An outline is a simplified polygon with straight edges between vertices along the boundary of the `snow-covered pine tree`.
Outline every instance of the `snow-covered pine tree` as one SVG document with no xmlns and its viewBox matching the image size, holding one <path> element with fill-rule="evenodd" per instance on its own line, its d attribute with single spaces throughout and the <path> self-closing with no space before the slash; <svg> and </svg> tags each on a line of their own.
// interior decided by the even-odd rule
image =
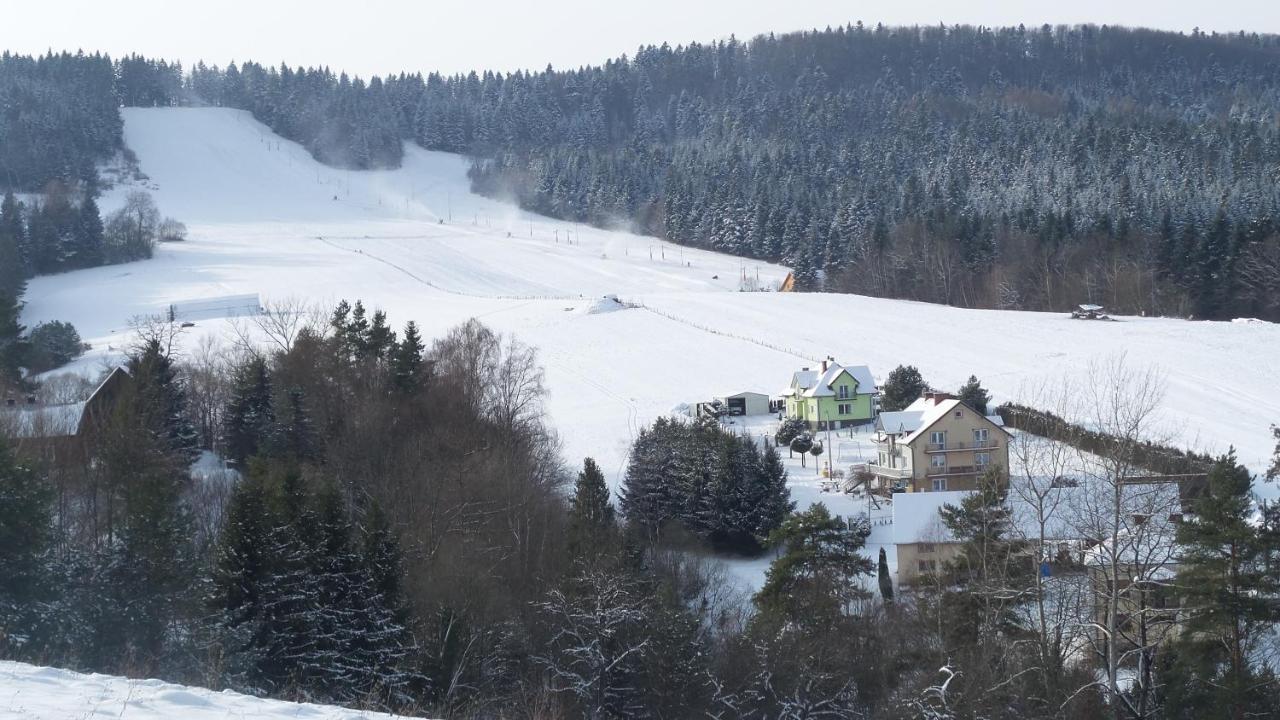
<svg viewBox="0 0 1280 720">
<path fill-rule="evenodd" d="M 53 491 L 44 478 L 16 459 L 4 440 L 0 437 L 0 657 L 37 659 L 41 650 L 40 629 L 42 614 L 40 606 L 50 598 L 48 550 L 52 541 Z"/>
<path fill-rule="evenodd" d="M 199 435 L 187 414 L 185 390 L 172 360 L 157 338 L 147 339 L 141 348 L 130 355 L 128 367 L 140 405 L 143 421 L 157 437 L 161 438 L 178 459 L 189 462 L 198 454 Z"/>
<path fill-rule="evenodd" d="M 276 418 L 274 407 L 272 382 L 266 360 L 258 355 L 254 355 L 234 370 L 230 397 L 222 417 L 223 428 L 222 437 L 227 458 L 238 463 L 243 463 L 270 444 Z"/>
</svg>

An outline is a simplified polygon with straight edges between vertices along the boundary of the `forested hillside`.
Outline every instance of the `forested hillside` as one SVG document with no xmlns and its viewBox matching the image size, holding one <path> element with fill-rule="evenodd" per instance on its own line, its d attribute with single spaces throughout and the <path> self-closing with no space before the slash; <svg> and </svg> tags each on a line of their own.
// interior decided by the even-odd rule
<svg viewBox="0 0 1280 720">
<path fill-rule="evenodd" d="M 557 217 L 603 224 L 623 221 L 676 242 L 789 263 L 801 288 L 852 292 L 979 307 L 1058 310 L 1088 300 L 1122 311 L 1218 318 L 1253 316 L 1280 320 L 1280 115 L 1280 37 L 1265 35 L 1192 35 L 1117 28 L 869 28 L 857 26 L 702 45 L 648 47 L 597 67 L 515 74 L 405 75 L 361 81 L 327 69 L 198 64 L 191 70 L 134 56 L 115 63 L 115 94 L 124 105 L 207 103 L 243 108 L 326 163 L 355 168 L 396 166 L 406 139 L 434 149 L 473 154 L 475 189 Z"/>
</svg>

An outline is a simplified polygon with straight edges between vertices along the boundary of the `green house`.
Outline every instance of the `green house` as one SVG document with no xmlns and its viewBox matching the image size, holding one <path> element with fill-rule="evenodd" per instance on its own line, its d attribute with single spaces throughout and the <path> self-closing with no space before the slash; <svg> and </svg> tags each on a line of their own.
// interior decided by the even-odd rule
<svg viewBox="0 0 1280 720">
<path fill-rule="evenodd" d="M 812 429 L 821 430 L 847 427 L 871 422 L 875 416 L 875 396 L 878 392 L 868 366 L 842 366 L 830 360 L 823 362 L 820 370 L 803 369 L 794 373 L 790 385 L 782 392 L 787 417 L 802 420 Z"/>
</svg>

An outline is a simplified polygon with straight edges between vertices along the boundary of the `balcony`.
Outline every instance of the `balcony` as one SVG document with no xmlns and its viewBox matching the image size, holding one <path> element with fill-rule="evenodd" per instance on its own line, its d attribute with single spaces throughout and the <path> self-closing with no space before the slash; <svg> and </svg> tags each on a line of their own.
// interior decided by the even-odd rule
<svg viewBox="0 0 1280 720">
<path fill-rule="evenodd" d="M 936 443 L 928 443 L 925 448 L 926 452 L 931 453 L 961 451 L 983 450 L 996 449 L 999 445 L 998 440 L 994 439 L 989 439 L 984 441 L 978 442 L 968 441 L 970 442 Z"/>
<path fill-rule="evenodd" d="M 929 466 L 926 470 L 926 477 L 939 477 L 961 475 L 970 475 L 981 474 L 996 466 L 995 464 L 989 464 L 987 465 L 973 465 L 938 467 Z"/>
</svg>

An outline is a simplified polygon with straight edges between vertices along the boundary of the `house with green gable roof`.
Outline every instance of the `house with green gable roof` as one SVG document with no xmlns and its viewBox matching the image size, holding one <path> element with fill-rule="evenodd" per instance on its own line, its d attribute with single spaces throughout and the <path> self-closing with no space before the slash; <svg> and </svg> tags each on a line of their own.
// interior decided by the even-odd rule
<svg viewBox="0 0 1280 720">
<path fill-rule="evenodd" d="M 794 373 L 791 382 L 781 394 L 784 399 L 786 417 L 802 420 L 813 430 L 837 429 L 871 422 L 875 416 L 877 388 L 868 366 L 843 366 L 829 359 L 823 361 L 819 369 L 804 368 Z"/>
</svg>

